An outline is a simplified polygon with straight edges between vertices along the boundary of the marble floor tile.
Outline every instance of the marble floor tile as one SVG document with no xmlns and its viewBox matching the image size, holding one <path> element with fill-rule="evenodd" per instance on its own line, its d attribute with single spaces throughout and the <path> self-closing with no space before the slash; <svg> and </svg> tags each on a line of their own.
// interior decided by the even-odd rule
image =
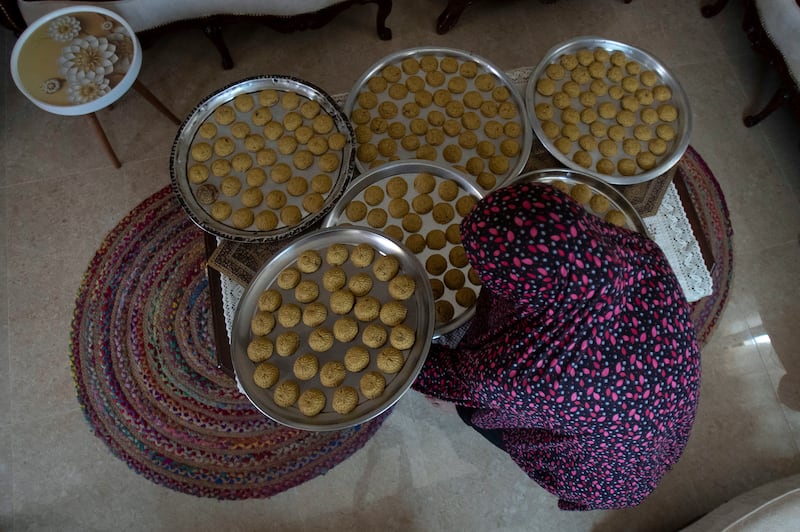
<svg viewBox="0 0 800 532">
<path fill-rule="evenodd" d="M 700 16 L 700 2 L 588 0 L 473 2 L 450 33 L 437 35 L 434 24 L 445 3 L 440 0 L 397 1 L 387 22 L 394 38 L 382 42 L 375 33 L 375 5 L 353 6 L 321 29 L 281 33 L 251 21 L 225 25 L 224 34 L 236 66 L 223 71 L 216 49 L 198 28 L 181 28 L 145 45 L 141 81 L 182 120 L 202 99 L 230 83 L 255 75 L 284 74 L 307 80 L 332 94 L 347 92 L 366 69 L 388 54 L 417 46 L 453 47 L 480 55 L 504 70 L 534 65 L 554 44 L 581 35 L 596 35 L 641 46 L 666 62 L 688 93 L 693 113 L 692 143 L 722 184 L 735 232 L 734 278 L 728 304 L 702 354 L 703 378 L 697 420 L 684 456 L 640 506 L 619 511 L 562 512 L 554 497 L 528 478 L 509 457 L 462 423 L 454 411 L 437 407 L 413 390 L 403 397 L 377 434 L 362 449 L 324 475 L 266 500 L 221 501 L 189 496 L 158 486 L 131 470 L 94 435 L 79 409 L 69 365 L 70 322 L 82 276 L 103 239 L 133 207 L 170 183 L 169 157 L 178 128 L 134 91 L 98 115 L 123 165 L 115 170 L 83 118 L 51 115 L 34 106 L 15 88 L 7 67 L 15 36 L 0 29 L 0 449 L 0 530 L 333 530 L 352 529 L 398 531 L 457 530 L 675 531 L 732 497 L 771 480 L 800 472 L 800 331 L 797 327 L 800 251 L 800 154 L 797 116 L 782 108 L 753 128 L 745 128 L 741 118 L 768 100 L 777 78 L 752 50 L 741 26 L 742 7 L 734 1 L 712 20 Z"/>
</svg>

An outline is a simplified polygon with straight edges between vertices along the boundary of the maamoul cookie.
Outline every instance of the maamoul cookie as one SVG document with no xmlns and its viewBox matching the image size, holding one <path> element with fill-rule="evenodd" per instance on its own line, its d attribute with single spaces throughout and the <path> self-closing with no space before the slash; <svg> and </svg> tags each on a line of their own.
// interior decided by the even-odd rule
<svg viewBox="0 0 800 532">
<path fill-rule="evenodd" d="M 376 359 L 378 368 L 385 373 L 393 374 L 398 372 L 403 367 L 405 360 L 402 351 L 394 347 L 387 347 L 378 352 Z"/>
<path fill-rule="evenodd" d="M 329 361 L 324 364 L 320 370 L 320 381 L 323 386 L 330 387 L 337 387 L 342 384 L 346 376 L 346 370 L 344 364 L 338 361 Z"/>
<path fill-rule="evenodd" d="M 275 392 L 272 397 L 276 405 L 281 406 L 285 408 L 291 406 L 297 402 L 297 398 L 300 397 L 300 385 L 299 387 L 295 381 L 283 381 L 275 388 Z"/>
<path fill-rule="evenodd" d="M 332 331 L 324 327 L 318 327 L 309 333 L 308 340 L 309 347 L 316 352 L 323 352 L 327 351 L 333 347 L 334 341 L 334 336 Z"/>
<path fill-rule="evenodd" d="M 317 415 L 324 409 L 326 402 L 326 397 L 324 393 L 317 389 L 311 388 L 302 392 L 297 401 L 299 410 L 307 417 L 312 417 Z"/>
<path fill-rule="evenodd" d="M 293 364 L 293 374 L 299 379 L 303 381 L 309 380 L 316 376 L 319 369 L 319 362 L 317 356 L 311 353 L 307 353 L 298 357 Z"/>
<path fill-rule="evenodd" d="M 253 378 L 256 385 L 265 389 L 272 387 L 276 383 L 280 376 L 280 371 L 275 365 L 268 362 L 260 362 L 255 368 Z"/>
<path fill-rule="evenodd" d="M 270 339 L 264 336 L 257 336 L 251 340 L 247 347 L 247 355 L 250 360 L 254 362 L 261 362 L 267 360 L 272 356 L 274 349 L 274 344 Z"/>
<path fill-rule="evenodd" d="M 369 365 L 370 359 L 370 351 L 363 346 L 357 345 L 348 348 L 344 356 L 344 363 L 347 370 L 348 371 L 356 373 L 361 371 Z"/>
<path fill-rule="evenodd" d="M 384 377 L 381 373 L 374 371 L 366 373 L 362 376 L 359 382 L 359 386 L 362 394 L 368 399 L 374 399 L 382 395 L 385 388 L 386 382 Z"/>
<path fill-rule="evenodd" d="M 332 401 L 332 408 L 338 413 L 343 415 L 351 412 L 357 405 L 359 399 L 357 390 L 350 386 L 341 386 L 334 390 Z"/>
<path fill-rule="evenodd" d="M 298 349 L 300 342 L 299 334 L 293 331 L 285 331 L 277 336 L 275 342 L 275 350 L 277 354 L 283 357 L 290 356 Z"/>
</svg>

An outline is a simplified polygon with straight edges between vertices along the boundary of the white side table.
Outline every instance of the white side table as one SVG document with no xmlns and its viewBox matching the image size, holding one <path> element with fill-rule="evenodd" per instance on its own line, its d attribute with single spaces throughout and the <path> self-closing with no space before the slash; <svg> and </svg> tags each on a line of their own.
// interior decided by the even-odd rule
<svg viewBox="0 0 800 532">
<path fill-rule="evenodd" d="M 13 49 L 10 62 L 12 77 L 19 90 L 37 106 L 51 113 L 70 116 L 86 115 L 116 168 L 121 165 L 95 113 L 116 102 L 132 87 L 163 114 L 178 125 L 182 122 L 137 79 L 142 63 L 141 45 L 129 24 L 113 11 L 93 6 L 76 6 L 56 10 L 33 22 L 20 36 Z"/>
</svg>

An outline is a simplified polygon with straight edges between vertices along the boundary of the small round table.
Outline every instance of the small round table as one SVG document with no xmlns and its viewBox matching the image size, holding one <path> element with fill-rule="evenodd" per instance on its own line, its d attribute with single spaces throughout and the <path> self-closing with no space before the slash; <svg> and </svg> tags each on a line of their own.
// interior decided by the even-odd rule
<svg viewBox="0 0 800 532">
<path fill-rule="evenodd" d="M 75 6 L 56 10 L 33 22 L 20 36 L 13 49 L 10 62 L 12 77 L 19 90 L 37 106 L 51 113 L 70 116 L 86 115 L 116 168 L 121 165 L 95 113 L 115 103 L 132 87 L 163 114 L 178 125 L 182 122 L 137 79 L 142 63 L 141 45 L 129 24 L 113 11 L 93 6 Z"/>
</svg>

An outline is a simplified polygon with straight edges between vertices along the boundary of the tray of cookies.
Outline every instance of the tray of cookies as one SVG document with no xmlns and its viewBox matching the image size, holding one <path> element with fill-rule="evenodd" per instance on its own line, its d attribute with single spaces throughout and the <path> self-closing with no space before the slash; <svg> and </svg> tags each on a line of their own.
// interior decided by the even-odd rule
<svg viewBox="0 0 800 532">
<path fill-rule="evenodd" d="M 692 119 L 687 95 L 676 78 L 666 66 L 651 54 L 634 46 L 598 37 L 586 36 L 572 39 L 556 46 L 546 53 L 529 78 L 525 93 L 526 108 L 535 134 L 551 154 L 567 167 L 590 174 L 608 183 L 622 185 L 642 183 L 664 174 L 678 162 L 688 146 Z"/>
<path fill-rule="evenodd" d="M 433 297 L 423 268 L 410 251 L 377 231 L 364 228 L 326 228 L 301 237 L 281 251 L 262 267 L 241 298 L 235 314 L 231 331 L 231 357 L 238 385 L 257 409 L 278 423 L 305 430 L 338 430 L 364 422 L 387 410 L 406 392 L 422 367 L 432 340 Z"/>
<path fill-rule="evenodd" d="M 321 89 L 305 81 L 287 76 L 265 75 L 245 79 L 224 87 L 205 98 L 190 114 L 179 129 L 173 145 L 170 166 L 173 189 L 192 220 L 203 229 L 223 238 L 239 241 L 263 242 L 281 239 L 299 233 L 323 217 L 337 201 L 355 170 L 353 134 L 349 121 L 333 99 Z"/>
<path fill-rule="evenodd" d="M 647 229 L 641 217 L 627 199 L 612 186 L 592 176 L 585 173 L 563 169 L 544 169 L 524 173 L 507 184 L 526 182 L 531 183 L 546 183 L 560 190 L 582 205 L 589 212 L 614 225 L 638 232 L 649 237 Z"/>
<path fill-rule="evenodd" d="M 430 160 L 453 166 L 464 172 L 483 190 L 492 190 L 508 178 L 519 174 L 527 161 L 533 139 L 522 95 L 504 73 L 483 58 L 469 52 L 455 49 L 430 47 L 419 47 L 396 52 L 380 60 L 364 72 L 348 95 L 343 109 L 353 124 L 356 138 L 356 165 L 361 172 L 395 160 L 412 159 Z"/>
<path fill-rule="evenodd" d="M 402 242 L 424 265 L 434 297 L 435 338 L 447 333 L 462 325 L 472 317 L 481 282 L 476 272 L 469 264 L 460 237 L 460 224 L 462 219 L 483 196 L 483 192 L 465 175 L 452 167 L 424 160 L 409 160 L 388 163 L 362 174 L 348 188 L 324 221 L 324 226 L 350 225 L 368 227 L 382 232 L 397 242 Z"/>
</svg>

